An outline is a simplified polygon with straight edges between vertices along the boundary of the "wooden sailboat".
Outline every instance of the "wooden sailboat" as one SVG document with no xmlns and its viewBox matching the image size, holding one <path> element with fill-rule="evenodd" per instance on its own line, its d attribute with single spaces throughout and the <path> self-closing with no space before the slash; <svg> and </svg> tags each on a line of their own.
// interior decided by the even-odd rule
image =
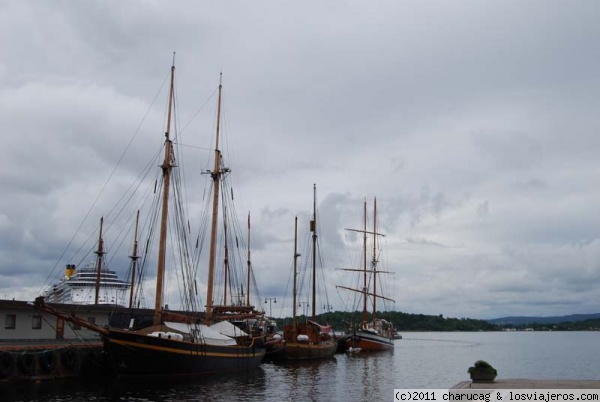
<svg viewBox="0 0 600 402">
<path fill-rule="evenodd" d="M 212 310 L 211 319 L 213 321 L 222 322 L 213 325 L 223 328 L 227 325 L 223 322 L 234 324 L 234 326 L 228 325 L 229 330 L 234 332 L 230 335 L 241 338 L 246 338 L 254 336 L 266 340 L 265 329 L 267 320 L 264 312 L 258 310 L 251 304 L 252 270 L 250 247 L 250 214 L 248 214 L 247 227 L 248 243 L 246 261 L 246 279 L 245 283 L 246 291 L 243 290 L 243 285 L 231 280 L 232 274 L 232 261 L 230 261 L 229 228 L 229 216 L 223 216 L 224 243 L 223 256 L 223 284 L 222 303 L 218 304 L 211 302 L 207 302 L 207 306 Z M 229 288 L 233 289 L 238 288 L 237 295 L 227 293 Z"/>
<path fill-rule="evenodd" d="M 327 358 L 331 357 L 336 353 L 337 347 L 337 343 L 333 338 L 331 334 L 331 327 L 321 325 L 316 322 L 316 243 L 317 239 L 316 228 L 316 186 L 314 186 L 313 218 L 310 224 L 313 244 L 312 249 L 312 320 L 304 322 L 298 322 L 297 315 L 297 260 L 299 256 L 297 249 L 297 216 L 295 220 L 294 263 L 293 307 L 293 321 L 292 325 L 284 326 L 285 354 L 285 358 L 289 360 L 302 360 Z"/>
<path fill-rule="evenodd" d="M 171 68 L 171 75 L 164 155 L 162 166 L 162 181 L 161 222 L 156 283 L 156 292 L 153 325 L 137 330 L 128 330 L 99 327 L 74 315 L 66 315 L 45 304 L 43 298 L 36 299 L 36 307 L 99 333 L 102 339 L 105 350 L 117 374 L 123 376 L 163 376 L 192 375 L 238 371 L 256 368 L 265 356 L 265 349 L 261 338 L 224 336 L 222 332 L 208 327 L 219 318 L 219 306 L 213 305 L 213 294 L 219 202 L 219 186 L 224 174 L 221 165 L 221 153 L 219 149 L 219 135 L 222 85 L 219 83 L 214 170 L 210 173 L 213 183 L 211 235 L 206 304 L 204 320 L 200 320 L 200 314 L 196 312 L 186 315 L 177 315 L 162 311 L 163 299 L 162 295 L 165 276 L 165 261 L 167 253 L 167 230 L 171 176 L 171 172 L 175 166 L 173 147 L 170 132 L 172 109 L 174 102 L 174 75 L 175 69 L 174 64 Z M 194 291 L 190 289 L 189 299 Z"/>
<path fill-rule="evenodd" d="M 374 204 L 373 231 L 367 231 L 367 205 L 365 200 L 364 207 L 364 225 L 362 230 L 346 229 L 364 234 L 363 235 L 363 269 L 342 269 L 342 270 L 362 273 L 363 277 L 363 285 L 362 290 L 341 286 L 337 287 L 361 293 L 363 304 L 362 318 L 360 326 L 352 326 L 349 330 L 349 334 L 341 340 L 346 348 L 358 349 L 368 351 L 393 350 L 394 346 L 393 340 L 395 333 L 393 325 L 387 321 L 376 316 L 377 312 L 377 299 L 392 301 L 392 299 L 377 294 L 377 274 L 390 273 L 385 271 L 381 271 L 377 269 L 378 264 L 377 249 L 377 239 L 383 235 L 377 231 L 377 204 L 375 199 Z M 367 258 L 367 243 L 368 235 L 372 235 L 373 243 L 373 250 L 370 270 L 368 269 Z M 368 323 L 368 303 L 369 297 L 371 297 L 373 306 L 372 315 L 372 319 Z M 368 277 L 371 273 L 373 285 L 372 292 L 369 288 Z"/>
</svg>

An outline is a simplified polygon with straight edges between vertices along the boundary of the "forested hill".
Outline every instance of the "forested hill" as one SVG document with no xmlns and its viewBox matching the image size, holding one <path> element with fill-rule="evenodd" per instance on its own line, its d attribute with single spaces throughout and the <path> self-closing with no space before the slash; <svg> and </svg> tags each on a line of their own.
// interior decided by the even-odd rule
<svg viewBox="0 0 600 402">
<path fill-rule="evenodd" d="M 600 313 L 596 314 L 578 314 L 562 316 L 538 317 L 525 316 L 509 317 L 505 317 L 487 320 L 492 323 L 500 325 L 504 325 L 508 324 L 515 325 L 540 324 L 554 324 L 570 322 L 576 322 L 590 320 L 600 320 Z"/>
<path fill-rule="evenodd" d="M 600 330 L 600 318 L 584 319 L 589 316 L 594 317 L 599 315 L 595 314 L 584 316 L 577 315 L 556 317 L 561 319 L 544 323 L 536 322 L 535 317 L 528 317 L 527 324 L 523 323 L 517 324 L 504 322 L 500 324 L 484 320 L 464 318 L 445 318 L 441 315 L 410 314 L 399 312 L 378 312 L 376 317 L 385 319 L 393 324 L 400 333 L 408 331 L 488 331 L 511 330 L 562 331 L 577 331 Z M 316 316 L 320 324 L 331 324 L 336 331 L 345 331 L 352 322 L 355 327 L 361 322 L 362 312 L 357 311 L 353 313 L 337 311 Z M 284 324 L 291 324 L 292 319 L 288 317 L 284 319 L 276 319 L 278 325 L 281 330 Z M 305 321 L 305 317 L 301 316 L 298 321 Z M 371 314 L 368 314 L 367 321 L 371 321 Z"/>
<path fill-rule="evenodd" d="M 392 323 L 399 332 L 406 331 L 490 331 L 499 330 L 500 327 L 487 321 L 474 319 L 462 318 L 445 318 L 441 315 L 410 314 L 399 312 L 378 312 L 377 317 L 382 318 Z M 336 331 L 342 331 L 346 329 L 350 322 L 358 324 L 361 321 L 362 313 L 357 311 L 353 313 L 347 312 L 338 311 L 317 315 L 317 321 L 322 324 L 327 323 L 333 326 Z M 292 318 L 276 319 L 280 329 L 286 324 L 291 324 Z M 301 321 L 305 320 L 304 315 L 298 319 Z M 367 320 L 371 321 L 371 314 L 369 314 Z"/>
</svg>

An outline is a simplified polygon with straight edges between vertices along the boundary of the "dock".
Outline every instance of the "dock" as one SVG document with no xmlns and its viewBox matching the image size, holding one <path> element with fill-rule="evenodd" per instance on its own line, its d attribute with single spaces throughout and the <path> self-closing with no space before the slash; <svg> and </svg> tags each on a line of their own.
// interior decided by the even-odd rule
<svg viewBox="0 0 600 402">
<path fill-rule="evenodd" d="M 99 341 L 86 342 L 60 341 L 56 340 L 48 341 L 42 341 L 12 342 L 0 342 L 0 385 L 17 381 L 44 381 L 70 377 L 76 377 L 95 373 L 104 369 L 105 365 L 101 355 L 102 345 Z"/>
<path fill-rule="evenodd" d="M 489 382 L 482 382 L 462 381 L 450 388 L 453 389 L 467 389 L 471 388 L 476 389 L 600 389 L 600 380 L 579 380 L 557 379 L 502 379 Z"/>
</svg>

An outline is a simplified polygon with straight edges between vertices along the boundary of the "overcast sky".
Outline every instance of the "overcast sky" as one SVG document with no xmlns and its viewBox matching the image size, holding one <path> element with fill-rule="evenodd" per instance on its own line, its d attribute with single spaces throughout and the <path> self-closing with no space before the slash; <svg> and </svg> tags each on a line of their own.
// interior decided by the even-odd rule
<svg viewBox="0 0 600 402">
<path fill-rule="evenodd" d="M 600 187 L 600 123 L 600 4 L 593 1 L 268 1 L 6 1 L 0 1 L 0 117 L 3 150 L 0 165 L 0 298 L 31 300 L 60 275 L 82 243 L 97 235 L 98 220 L 110 210 L 108 198 L 117 199 L 159 149 L 163 139 L 167 81 L 174 50 L 176 55 L 177 118 L 183 144 L 199 165 L 186 165 L 186 173 L 203 185 L 214 132 L 214 112 L 220 71 L 223 75 L 226 146 L 224 150 L 235 186 L 236 206 L 243 222 L 252 213 L 252 261 L 262 298 L 277 297 L 279 308 L 288 302 L 295 215 L 304 232 L 312 206 L 312 183 L 317 183 L 320 240 L 330 299 L 318 302 L 318 313 L 326 303 L 338 310 L 352 307 L 353 296 L 334 288 L 349 278 L 334 269 L 350 265 L 361 240 L 344 228 L 361 228 L 364 199 L 370 211 L 376 196 L 380 229 L 384 233 L 382 265 L 394 273 L 383 279 L 394 303 L 386 307 L 399 311 L 457 317 L 491 318 L 509 315 L 556 315 L 600 312 Z M 125 277 L 129 245 L 107 250 L 124 256 L 124 264 L 110 266 Z"/>
</svg>

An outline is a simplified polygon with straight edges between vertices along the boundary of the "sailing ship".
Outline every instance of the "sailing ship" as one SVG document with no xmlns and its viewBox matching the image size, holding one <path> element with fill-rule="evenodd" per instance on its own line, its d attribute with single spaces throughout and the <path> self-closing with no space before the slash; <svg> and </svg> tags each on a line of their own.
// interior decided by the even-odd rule
<svg viewBox="0 0 600 402">
<path fill-rule="evenodd" d="M 265 312 L 257 310 L 255 306 L 251 304 L 251 287 L 254 279 L 251 260 L 250 241 L 250 213 L 248 213 L 247 228 L 248 243 L 246 261 L 246 291 L 240 279 L 233 275 L 234 258 L 230 250 L 230 231 L 229 227 L 234 226 L 228 213 L 223 213 L 223 222 L 224 241 L 222 253 L 223 267 L 223 286 L 221 295 L 222 303 L 217 305 L 211 302 L 213 320 L 219 321 L 211 327 L 220 329 L 221 333 L 240 339 L 260 338 L 267 350 L 271 348 L 274 342 L 268 342 L 267 330 L 271 323 L 269 319 L 265 317 Z M 237 294 L 230 294 L 227 289 L 237 289 Z M 232 189 L 227 189 L 224 194 L 231 193 Z M 230 211 L 230 207 L 224 207 L 224 211 Z M 237 236 L 233 236 L 238 243 Z M 222 167 L 220 171 L 226 171 Z"/>
<path fill-rule="evenodd" d="M 312 319 L 304 322 L 298 322 L 297 309 L 298 302 L 297 299 L 298 288 L 297 279 L 297 260 L 299 256 L 297 248 L 297 235 L 298 217 L 295 218 L 294 255 L 293 282 L 293 321 L 292 325 L 286 325 L 283 329 L 283 337 L 285 341 L 285 358 L 289 360 L 298 360 L 319 359 L 332 357 L 337 352 L 337 343 L 331 334 L 332 330 L 331 326 L 327 325 L 320 325 L 316 320 L 316 263 L 317 244 L 316 198 L 316 184 L 313 188 L 313 218 L 310 223 L 310 230 L 312 234 L 312 310 Z"/>
<path fill-rule="evenodd" d="M 342 349 L 346 349 L 370 351 L 393 350 L 394 346 L 393 340 L 396 332 L 394 329 L 393 324 L 384 319 L 377 317 L 377 300 L 381 299 L 393 302 L 393 300 L 377 293 L 377 275 L 390 272 L 378 270 L 377 240 L 384 235 L 377 231 L 377 203 L 375 198 L 374 202 L 373 231 L 367 231 L 367 203 L 364 201 L 363 230 L 351 229 L 346 230 L 362 233 L 363 237 L 363 269 L 344 268 L 340 270 L 362 273 L 363 283 L 362 289 L 356 289 L 340 285 L 337 287 L 360 293 L 363 304 L 362 317 L 360 325 L 351 324 L 347 335 L 341 339 Z M 368 235 L 372 235 L 373 248 L 370 269 L 367 262 L 367 243 Z M 368 302 L 370 296 L 373 307 L 371 321 L 368 323 Z M 368 281 L 370 275 L 372 279 L 372 290 Z"/>
<path fill-rule="evenodd" d="M 213 171 L 208 171 L 212 179 L 213 192 L 206 304 L 203 318 L 198 313 L 195 279 L 189 274 L 195 271 L 189 268 L 192 262 L 184 263 L 184 273 L 188 274 L 184 296 L 186 303 L 197 310 L 188 315 L 162 311 L 166 255 L 171 252 L 186 256 L 191 255 L 185 235 L 178 234 L 179 242 L 172 251 L 167 248 L 167 231 L 170 193 L 176 191 L 171 189 L 172 172 L 176 166 L 173 144 L 170 133 L 174 98 L 174 83 L 175 67 L 173 62 L 171 69 L 169 97 L 162 168 L 162 176 L 160 229 L 155 303 L 152 326 L 136 329 L 133 323 L 130 329 L 103 328 L 72 314 L 65 314 L 46 304 L 43 297 L 38 297 L 34 304 L 40 309 L 99 333 L 103 342 L 103 347 L 117 375 L 122 376 L 163 376 L 194 375 L 248 370 L 257 367 L 265 356 L 264 337 L 254 337 L 232 324 L 232 320 L 247 316 L 254 309 L 247 305 L 238 305 L 235 310 L 242 315 L 230 314 L 232 310 L 225 297 L 222 305 L 214 305 L 213 296 L 217 250 L 216 242 L 221 180 L 230 171 L 222 166 L 222 156 L 219 146 L 221 111 L 222 83 L 219 82 L 217 109 L 216 136 Z M 181 218 L 176 224 L 186 227 Z M 180 203 L 173 209 L 180 212 Z M 227 320 L 218 321 L 226 314 Z"/>
</svg>

